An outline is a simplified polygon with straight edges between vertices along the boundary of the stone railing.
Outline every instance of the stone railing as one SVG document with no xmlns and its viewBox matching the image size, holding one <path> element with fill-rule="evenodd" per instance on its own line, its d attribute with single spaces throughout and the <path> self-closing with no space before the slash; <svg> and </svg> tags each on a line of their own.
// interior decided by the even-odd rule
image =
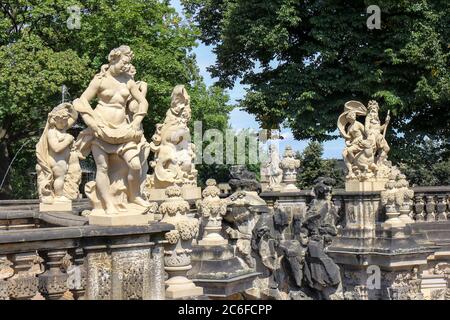
<svg viewBox="0 0 450 320">
<path fill-rule="evenodd" d="M 414 198 L 411 215 L 415 221 L 441 221 L 450 220 L 450 186 L 434 186 L 432 187 L 413 187 L 414 193 Z M 293 192 L 263 192 L 260 196 L 271 206 L 275 201 L 284 202 L 294 202 L 298 204 L 308 204 L 313 198 L 310 190 L 300 190 Z M 347 192 L 343 189 L 334 189 L 333 194 L 333 200 L 338 207 L 344 208 L 345 203 L 351 203 L 353 199 L 362 197 L 367 199 L 372 198 L 380 198 L 380 192 L 367 192 L 363 193 L 355 192 Z M 384 216 L 381 212 L 375 219 L 380 222 L 384 221 Z"/>
<path fill-rule="evenodd" d="M 7 300 L 50 299 L 93 299 L 97 300 L 112 299 L 122 300 L 137 299 L 165 299 L 164 286 L 163 235 L 174 227 L 164 223 L 153 223 L 145 226 L 111 227 L 91 226 L 40 228 L 24 230 L 12 230 L 0 231 L 0 299 Z"/>
<path fill-rule="evenodd" d="M 414 192 L 414 202 L 413 206 L 414 218 L 417 221 L 443 221 L 450 220 L 450 186 L 438 186 L 436 187 L 417 187 L 413 188 Z"/>
</svg>

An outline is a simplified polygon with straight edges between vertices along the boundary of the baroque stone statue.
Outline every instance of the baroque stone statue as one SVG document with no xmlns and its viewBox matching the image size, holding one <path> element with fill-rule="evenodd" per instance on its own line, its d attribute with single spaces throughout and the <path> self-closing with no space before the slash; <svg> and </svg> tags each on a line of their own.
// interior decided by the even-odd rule
<svg viewBox="0 0 450 320">
<path fill-rule="evenodd" d="M 263 275 L 255 283 L 261 293 L 260 297 L 275 299 L 341 299 L 341 293 L 339 268 L 326 253 L 326 249 L 330 244 L 337 231 L 336 225 L 339 217 L 335 206 L 331 201 L 331 185 L 335 182 L 328 178 L 319 178 L 314 188 L 314 197 L 304 218 L 299 215 L 293 216 L 275 203 L 273 212 L 263 213 L 254 228 L 252 235 L 252 249 L 256 256 L 256 270 Z"/>
<path fill-rule="evenodd" d="M 111 224 L 111 216 L 137 214 L 145 213 L 150 204 L 142 196 L 142 190 L 147 172 L 147 166 L 146 161 L 149 154 L 150 148 L 143 134 L 142 121 L 147 113 L 148 105 L 146 98 L 147 84 L 141 81 L 134 81 L 135 69 L 132 63 L 133 53 L 128 46 L 123 45 L 111 51 L 108 56 L 108 64 L 103 65 L 99 73 L 93 78 L 88 87 L 79 98 L 73 101 L 74 106 L 88 127 L 79 134 L 77 142 L 83 157 L 92 152 L 97 168 L 95 181 L 86 183 L 85 191 L 93 206 L 93 210 L 90 216 L 90 223 Z M 93 98 L 98 100 L 95 110 L 91 107 L 90 102 Z M 135 218 L 141 221 L 134 220 L 138 224 L 147 222 L 145 217 Z M 127 223 L 123 219 L 120 223 Z"/>
<path fill-rule="evenodd" d="M 191 118 L 190 98 L 184 86 L 178 84 L 173 90 L 171 97 L 171 105 L 166 114 L 164 122 L 156 125 L 156 131 L 152 138 L 150 145 L 151 150 L 154 154 L 154 161 L 149 162 L 154 171 L 154 173 L 148 177 L 146 187 L 150 199 L 155 200 L 159 200 L 164 199 L 164 190 L 166 187 L 176 185 L 181 187 L 184 198 L 200 199 L 200 190 L 197 186 L 197 171 L 194 164 L 195 156 L 195 146 L 191 141 L 191 137 L 188 123 Z"/>
<path fill-rule="evenodd" d="M 347 180 L 363 181 L 369 179 L 379 179 L 384 180 L 380 183 L 384 185 L 388 178 L 391 165 L 387 160 L 387 156 L 390 148 L 385 138 L 387 127 L 390 121 L 389 112 L 383 125 L 379 118 L 379 106 L 376 101 L 372 100 L 368 103 L 367 109 L 361 102 L 355 101 L 349 101 L 345 103 L 344 111 L 339 117 L 337 126 L 341 134 L 345 140 L 346 146 L 343 152 L 343 157 L 348 171 Z M 358 121 L 356 117 L 365 117 L 364 125 Z"/>
<path fill-rule="evenodd" d="M 269 144 L 269 156 L 268 160 L 265 164 L 264 169 L 264 173 L 268 179 L 268 184 L 267 189 L 270 191 L 279 191 L 281 188 L 281 184 L 283 176 L 283 171 L 280 166 L 281 162 L 279 154 L 277 148 L 274 144 Z"/>
<path fill-rule="evenodd" d="M 36 146 L 37 165 L 36 166 L 38 189 L 41 211 L 72 211 L 71 200 L 78 198 L 79 194 L 78 186 L 81 180 L 81 169 L 79 163 L 80 154 L 74 147 L 74 137 L 67 132 L 77 120 L 78 114 L 70 103 L 61 103 L 50 112 L 42 135 Z"/>
</svg>

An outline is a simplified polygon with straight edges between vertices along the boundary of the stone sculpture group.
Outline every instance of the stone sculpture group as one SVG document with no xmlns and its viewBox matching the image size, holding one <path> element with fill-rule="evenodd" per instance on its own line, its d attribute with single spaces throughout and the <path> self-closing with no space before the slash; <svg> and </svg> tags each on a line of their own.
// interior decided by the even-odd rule
<svg viewBox="0 0 450 320">
<path fill-rule="evenodd" d="M 81 177 L 80 161 L 92 154 L 96 165 L 95 181 L 86 182 L 84 191 L 90 202 L 89 224 L 114 226 L 123 225 L 144 225 L 156 220 L 173 225 L 174 229 L 165 234 L 164 266 L 169 278 L 166 282 L 166 297 L 175 298 L 203 295 L 203 289 L 195 285 L 192 278 L 205 283 L 205 290 L 218 290 L 207 285 L 221 273 L 213 269 L 225 265 L 229 266 L 220 279 L 226 278 L 229 284 L 224 291 L 250 283 L 251 289 L 240 288 L 249 297 L 277 299 L 343 299 L 340 270 L 327 253 L 342 220 L 341 214 L 331 199 L 333 180 L 325 177 L 317 180 L 312 194 L 313 199 L 304 212 L 285 210 L 277 201 L 271 208 L 259 195 L 262 186 L 256 179 L 256 175 L 241 165 L 231 167 L 229 184 L 232 194 L 223 200 L 215 179 L 208 179 L 203 193 L 197 185 L 197 171 L 194 164 L 196 146 L 191 143 L 189 125 L 191 117 L 190 98 L 185 87 L 179 84 L 173 89 L 170 106 L 163 122 L 158 124 L 150 143 L 145 139 L 142 123 L 149 107 L 146 97 L 148 84 L 134 79 L 136 71 L 132 64 L 133 54 L 129 46 L 121 46 L 109 52 L 108 61 L 94 77 L 82 95 L 71 103 L 61 103 L 50 112 L 42 135 L 36 147 L 37 164 L 36 168 L 41 211 L 72 212 L 71 201 L 80 197 L 79 188 Z M 338 128 L 346 143 L 343 156 L 348 172 L 346 179 L 346 191 L 381 191 L 381 203 L 387 218 L 383 225 L 385 229 L 402 228 L 406 224 L 414 222 L 411 217 L 413 193 L 405 176 L 386 159 L 390 148 L 385 138 L 390 115 L 382 125 L 379 117 L 379 107 L 377 101 L 369 101 L 367 108 L 360 102 L 348 101 L 338 120 Z M 281 160 L 276 146 L 270 145 L 269 159 L 262 167 L 262 175 L 267 181 L 266 192 L 285 193 L 299 191 L 295 184 L 300 163 L 291 147 L 287 146 Z M 364 212 L 366 207 L 354 204 L 363 210 L 347 215 L 349 225 L 362 225 L 372 213 Z M 68 132 L 77 120 L 79 114 L 86 127 L 75 137 Z M 365 117 L 364 125 L 358 121 L 358 117 Z M 151 151 L 155 159 L 147 163 Z M 98 101 L 94 109 L 90 103 Z M 154 172 L 150 175 L 146 174 L 150 168 Z M 370 233 L 374 226 L 366 226 Z"/>
</svg>

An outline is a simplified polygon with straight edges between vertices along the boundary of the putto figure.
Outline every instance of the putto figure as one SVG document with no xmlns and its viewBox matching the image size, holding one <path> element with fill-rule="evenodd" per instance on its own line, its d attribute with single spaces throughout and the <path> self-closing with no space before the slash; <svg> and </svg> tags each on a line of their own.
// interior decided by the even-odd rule
<svg viewBox="0 0 450 320">
<path fill-rule="evenodd" d="M 191 118 L 190 98 L 183 84 L 175 86 L 171 95 L 171 105 L 166 115 L 164 122 L 156 125 L 156 131 L 150 144 L 151 150 L 155 155 L 154 160 L 149 163 L 154 170 L 154 174 L 148 176 L 147 183 L 147 192 L 151 200 L 161 200 L 165 198 L 165 188 L 176 185 L 182 188 L 183 197 L 187 199 L 201 199 L 201 189 L 197 187 L 197 171 L 194 164 L 195 156 L 195 146 L 191 141 L 190 131 L 188 125 Z"/>
<path fill-rule="evenodd" d="M 88 128 L 80 133 L 78 140 L 82 152 L 85 157 L 91 151 L 96 163 L 97 169 L 95 182 L 86 183 L 86 193 L 94 207 L 93 215 L 113 215 L 122 212 L 144 213 L 150 205 L 141 195 L 147 171 L 146 159 L 149 153 L 149 146 L 143 134 L 142 121 L 148 110 L 148 103 L 146 99 L 147 83 L 134 81 L 135 69 L 131 62 L 134 54 L 129 47 L 124 45 L 112 50 L 108 56 L 108 64 L 103 65 L 100 72 L 93 78 L 88 87 L 79 99 L 73 101 L 74 107 L 81 115 Z M 89 102 L 94 99 L 98 100 L 96 108 L 92 109 Z"/>
<path fill-rule="evenodd" d="M 377 102 L 372 100 L 368 104 L 367 108 L 361 103 L 357 101 L 349 101 L 345 104 L 344 111 L 340 116 L 338 120 L 338 129 L 345 140 L 346 146 L 343 152 L 343 156 L 348 172 L 347 179 L 356 179 L 361 181 L 371 178 L 387 178 L 389 174 L 389 164 L 387 160 L 387 155 L 390 149 L 385 138 L 386 130 L 390 120 L 389 114 L 387 115 L 385 123 L 382 125 L 379 118 L 379 107 Z M 359 116 L 366 116 L 364 125 L 356 119 Z"/>
<path fill-rule="evenodd" d="M 78 188 L 81 178 L 81 171 L 79 163 L 79 153 L 73 149 L 74 141 L 74 137 L 67 132 L 77 120 L 78 114 L 70 103 L 62 103 L 53 109 L 48 115 L 48 119 L 42 135 L 36 146 L 37 163 L 36 168 L 38 183 L 38 191 L 41 202 L 40 207 L 40 211 L 71 211 L 71 201 L 77 198 L 79 194 Z"/>
</svg>

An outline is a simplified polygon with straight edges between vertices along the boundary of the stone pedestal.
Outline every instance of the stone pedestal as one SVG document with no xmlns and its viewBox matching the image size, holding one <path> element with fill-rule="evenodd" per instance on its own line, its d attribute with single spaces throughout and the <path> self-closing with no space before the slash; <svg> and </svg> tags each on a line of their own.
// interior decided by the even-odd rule
<svg viewBox="0 0 450 320">
<path fill-rule="evenodd" d="M 396 211 L 395 205 L 387 205 L 386 208 L 386 215 L 388 219 L 383 223 L 382 224 L 383 229 L 398 228 L 402 228 L 406 226 L 405 222 L 401 219 L 399 217 L 400 213 Z"/>
<path fill-rule="evenodd" d="M 129 212 L 117 214 L 106 214 L 103 212 L 96 212 L 94 211 L 88 216 L 90 225 L 115 226 L 140 225 L 146 225 L 150 223 L 148 222 L 154 221 L 154 214 L 137 214 L 133 212 L 129 213 Z"/>
<path fill-rule="evenodd" d="M 196 186 L 186 185 L 185 185 L 181 187 L 181 197 L 186 200 L 194 200 L 201 199 L 201 188 Z M 165 193 L 165 189 L 150 189 L 149 192 L 149 201 L 162 201 L 168 198 Z"/>
<path fill-rule="evenodd" d="M 385 186 L 388 179 L 374 178 L 373 178 L 362 181 L 356 179 L 346 180 L 345 185 L 345 190 L 349 192 L 365 192 L 378 191 L 385 190 Z"/>
<path fill-rule="evenodd" d="M 193 269 L 188 272 L 189 277 L 199 286 L 203 288 L 204 294 L 211 297 L 224 298 L 251 288 L 254 280 L 259 274 L 252 269 L 248 268 L 246 264 L 239 258 L 234 255 L 233 249 L 229 244 L 223 245 L 198 245 L 193 247 L 192 258 Z"/>
<path fill-rule="evenodd" d="M 197 296 L 203 295 L 203 288 L 197 286 L 190 280 L 184 276 L 180 275 L 181 276 L 174 276 L 174 271 L 172 271 L 172 277 L 164 283 L 167 285 L 166 292 L 166 298 L 171 299 L 177 299 L 186 297 Z M 184 274 L 186 270 L 176 270 Z M 166 267 L 166 271 L 171 272 L 167 269 Z"/>
<path fill-rule="evenodd" d="M 211 233 L 198 242 L 200 246 L 218 246 L 227 245 L 227 240 L 223 238 L 220 234 L 216 233 Z"/>
<path fill-rule="evenodd" d="M 72 212 L 72 202 L 70 201 L 56 201 L 52 203 L 42 203 L 42 201 L 39 205 L 39 211 L 42 212 Z"/>
<path fill-rule="evenodd" d="M 85 267 L 87 269 L 86 290 L 86 299 L 91 300 L 135 300 L 164 299 L 163 271 L 164 265 L 161 256 L 162 249 L 158 249 L 161 245 L 148 241 L 148 236 L 141 236 L 134 239 L 119 239 L 113 240 L 107 251 L 105 246 L 94 245 L 85 247 L 86 254 L 87 252 Z"/>
</svg>

